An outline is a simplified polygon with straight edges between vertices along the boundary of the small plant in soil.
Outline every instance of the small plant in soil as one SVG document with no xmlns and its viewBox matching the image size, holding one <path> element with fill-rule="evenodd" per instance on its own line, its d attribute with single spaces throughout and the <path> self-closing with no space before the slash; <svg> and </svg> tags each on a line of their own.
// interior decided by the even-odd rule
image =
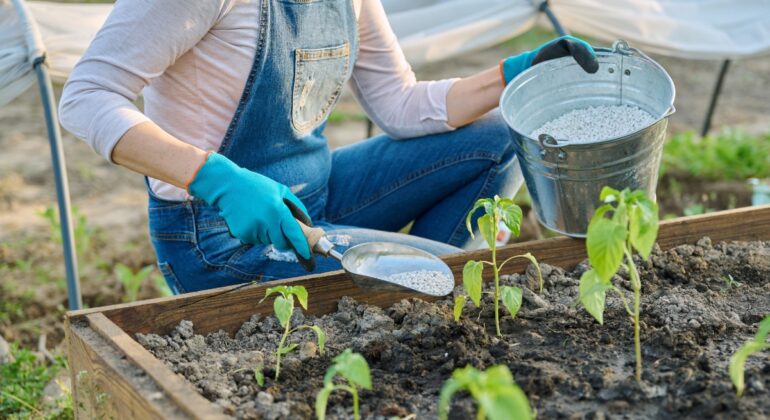
<svg viewBox="0 0 770 420">
<path fill-rule="evenodd" d="M 440 420 L 447 420 L 451 402 L 452 396 L 459 391 L 468 391 L 478 406 L 476 419 L 504 420 L 511 419 L 519 419 L 524 420 L 534 418 L 529 402 L 525 394 L 515 383 L 512 375 L 507 366 L 503 365 L 489 367 L 486 371 L 480 371 L 471 366 L 457 369 L 453 372 L 452 377 L 444 383 L 440 392 L 438 409 Z"/>
<path fill-rule="evenodd" d="M 649 257 L 657 237 L 658 227 L 658 205 L 645 196 L 644 192 L 626 189 L 620 191 L 605 186 L 600 194 L 600 199 L 604 204 L 597 209 L 588 227 L 586 245 L 592 269 L 587 271 L 581 276 L 579 286 L 580 300 L 584 308 L 602 325 L 607 291 L 615 291 L 620 296 L 625 308 L 633 323 L 636 366 L 635 374 L 637 381 L 641 381 L 642 363 L 640 337 L 640 302 L 642 285 L 632 254 L 634 250 L 645 259 Z M 627 268 L 634 297 L 633 306 L 630 307 L 623 293 L 611 280 L 621 266 Z"/>
<path fill-rule="evenodd" d="M 758 330 L 753 340 L 747 342 L 738 349 L 731 357 L 729 365 L 729 374 L 732 382 L 736 389 L 738 397 L 741 397 L 745 389 L 744 374 L 744 368 L 747 358 L 753 354 L 765 350 L 770 349 L 770 343 L 767 339 L 770 334 L 770 314 L 760 322 Z"/>
<path fill-rule="evenodd" d="M 290 324 L 294 309 L 294 301 L 295 297 L 302 307 L 307 311 L 308 294 L 306 290 L 303 286 L 276 286 L 267 289 L 265 297 L 263 300 L 275 293 L 279 294 L 274 301 L 274 311 L 276 316 L 284 330 L 276 352 L 275 378 L 276 382 L 279 378 L 280 370 L 281 356 L 289 353 L 295 349 L 299 345 L 295 343 L 287 344 L 287 339 L 290 334 L 301 329 L 309 329 L 315 332 L 317 337 L 319 352 L 322 356 L 324 351 L 325 335 L 324 331 L 319 327 L 315 325 L 304 325 L 298 326 L 292 329 Z M 259 383 L 259 375 L 256 371 L 262 369 L 255 369 L 255 376 Z"/>
<path fill-rule="evenodd" d="M 370 370 L 368 364 L 365 359 L 361 354 L 352 352 L 352 350 L 348 348 L 333 359 L 333 363 L 328 369 L 324 377 L 324 386 L 318 393 L 316 397 L 315 407 L 316 415 L 319 420 L 324 420 L 329 396 L 333 392 L 337 390 L 347 391 L 351 394 L 353 401 L 353 412 L 355 420 L 360 419 L 359 408 L 359 397 L 357 388 L 360 387 L 368 390 L 372 390 L 372 384 Z M 337 375 L 343 378 L 346 383 L 342 384 L 335 384 L 334 380 Z"/>
<path fill-rule="evenodd" d="M 129 267 L 121 263 L 118 263 L 115 268 L 115 273 L 118 280 L 122 285 L 125 291 L 124 302 L 133 302 L 137 300 L 139 291 L 143 283 L 148 280 L 154 268 L 152 265 L 148 265 L 136 272 Z"/>
<path fill-rule="evenodd" d="M 534 256 L 529 253 L 510 257 L 498 265 L 496 239 L 501 221 L 515 236 L 519 236 L 522 217 L 522 209 L 510 199 L 495 196 L 491 199 L 482 199 L 478 200 L 468 214 L 466 220 L 466 225 L 472 236 L 474 235 L 471 225 L 471 217 L 477 209 L 484 208 L 484 213 L 477 221 L 478 229 L 490 248 L 492 255 L 492 262 L 468 260 L 463 270 L 463 284 L 465 291 L 476 307 L 480 307 L 484 264 L 492 267 L 494 278 L 494 298 L 496 334 L 501 337 L 499 317 L 499 303 L 501 299 L 504 305 L 514 319 L 522 304 L 522 288 L 509 286 L 499 287 L 499 274 L 505 264 L 516 258 L 526 258 L 537 268 L 540 292 L 543 290 L 543 281 L 539 266 Z M 454 319 L 459 322 L 467 298 L 464 294 L 456 297 L 454 307 Z"/>
</svg>

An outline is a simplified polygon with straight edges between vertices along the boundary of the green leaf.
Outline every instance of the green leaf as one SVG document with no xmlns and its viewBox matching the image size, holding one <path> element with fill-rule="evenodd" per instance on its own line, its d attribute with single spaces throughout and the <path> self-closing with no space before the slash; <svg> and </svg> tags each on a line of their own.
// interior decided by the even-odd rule
<svg viewBox="0 0 770 420">
<path fill-rule="evenodd" d="M 287 298 L 283 296 L 277 296 L 274 301 L 274 311 L 282 327 L 286 328 L 286 327 L 290 321 L 293 311 L 293 298 L 291 297 Z"/>
<path fill-rule="evenodd" d="M 620 197 L 620 191 L 607 186 L 606 186 L 601 190 L 599 198 L 602 202 L 609 203 L 617 201 Z"/>
<path fill-rule="evenodd" d="M 485 413 L 490 420 L 504 420 L 513 418 L 518 419 L 531 419 L 533 417 L 529 403 L 523 391 L 515 384 L 512 376 L 507 366 L 503 365 L 498 365 L 488 369 L 480 375 L 481 388 L 484 390 L 479 397 L 479 405 L 484 408 Z"/>
<path fill-rule="evenodd" d="M 259 364 L 254 370 L 254 372 L 255 380 L 260 387 L 264 386 L 265 377 L 263 371 L 263 365 Z"/>
<path fill-rule="evenodd" d="M 308 292 L 304 286 L 292 286 L 288 288 L 288 293 L 292 295 L 296 296 L 301 306 L 307 311 L 308 299 Z"/>
<path fill-rule="evenodd" d="M 629 209 L 628 204 L 624 201 L 619 201 L 617 205 L 613 211 L 613 216 L 612 214 L 611 220 L 617 225 L 625 227 L 629 224 Z"/>
<path fill-rule="evenodd" d="M 522 209 L 511 200 L 509 199 L 502 199 L 500 202 L 500 211 L 503 223 L 510 229 L 514 236 L 518 237 L 522 231 L 520 229 L 523 216 Z"/>
<path fill-rule="evenodd" d="M 318 393 L 316 397 L 315 406 L 315 410 L 316 416 L 318 420 L 324 420 L 329 396 L 334 389 L 333 384 L 326 384 Z"/>
<path fill-rule="evenodd" d="M 644 199 L 637 202 L 631 209 L 629 228 L 629 242 L 644 259 L 648 259 L 656 240 L 658 231 L 658 209 L 656 204 L 649 200 Z"/>
<path fill-rule="evenodd" d="M 736 389 L 739 398 L 745 390 L 744 373 L 744 368 L 747 358 L 754 353 L 766 349 L 770 348 L 770 344 L 767 344 L 754 341 L 749 341 L 739 348 L 731 357 L 728 370 L 732 382 Z"/>
<path fill-rule="evenodd" d="M 455 322 L 459 322 L 465 304 L 467 300 L 467 299 L 465 295 L 460 295 L 455 298 L 454 307 L 454 318 Z"/>
<path fill-rule="evenodd" d="M 479 399 L 479 405 L 484 408 L 484 412 L 489 420 L 531 419 L 533 418 L 530 406 L 526 396 L 520 388 L 513 383 L 505 387 L 491 391 L 483 392 Z"/>
<path fill-rule="evenodd" d="M 322 330 L 319 326 L 314 325 L 309 327 L 316 333 L 318 345 L 320 355 L 323 356 L 325 343 L 326 335 L 323 329 Z"/>
<path fill-rule="evenodd" d="M 480 232 L 490 248 L 490 249 L 494 249 L 496 246 L 496 238 L 498 231 L 498 227 L 491 215 L 485 214 L 479 218 L 477 222 L 479 227 Z"/>
<path fill-rule="evenodd" d="M 260 300 L 260 302 L 264 301 L 266 298 L 275 293 L 279 293 L 286 297 L 287 293 L 287 287 L 285 286 L 275 286 L 267 289 L 264 298 Z"/>
<path fill-rule="evenodd" d="M 361 354 L 352 352 L 352 350 L 348 348 L 333 359 L 333 366 L 328 369 L 324 379 L 324 383 L 330 383 L 335 374 L 339 374 L 353 384 L 369 390 L 372 390 L 371 376 L 369 366 L 365 359 Z"/>
<path fill-rule="evenodd" d="M 622 261 L 627 233 L 625 226 L 617 224 L 610 220 L 602 217 L 603 218 L 594 218 L 589 225 L 588 230 L 586 243 L 589 259 L 593 267 L 601 278 L 608 282 L 617 271 Z"/>
<path fill-rule="evenodd" d="M 465 265 L 463 269 L 463 285 L 467 294 L 468 294 L 476 307 L 479 307 L 481 298 L 482 284 L 483 262 L 480 262 L 469 260 Z"/>
<path fill-rule="evenodd" d="M 449 408 L 450 410 L 452 396 L 462 388 L 461 383 L 457 380 L 453 378 L 449 378 L 443 385 L 440 392 L 438 405 L 439 417 L 440 420 L 445 420 L 448 418 Z"/>
<path fill-rule="evenodd" d="M 513 320 L 516 316 L 521 307 L 522 303 L 522 289 L 517 287 L 503 286 L 501 289 L 501 297 L 503 304 L 508 310 L 510 313 Z"/>
<path fill-rule="evenodd" d="M 581 276 L 579 285 L 580 301 L 588 312 L 601 324 L 603 324 L 603 312 L 605 307 L 606 291 L 612 287 L 609 284 L 603 281 L 598 275 L 595 270 L 588 270 Z"/>
<path fill-rule="evenodd" d="M 298 345 L 296 343 L 292 343 L 287 346 L 283 347 L 278 350 L 278 354 L 280 355 L 284 355 L 289 353 L 296 349 Z"/>
<path fill-rule="evenodd" d="M 764 343 L 768 335 L 770 335 L 770 315 L 766 316 L 759 324 L 758 330 L 755 336 L 754 341 Z"/>
<path fill-rule="evenodd" d="M 473 229 L 471 225 L 472 217 L 476 210 L 482 207 L 488 208 L 493 201 L 489 199 L 478 199 L 472 208 L 469 212 L 466 217 L 466 227 L 470 234 L 473 239 L 474 235 Z"/>
</svg>

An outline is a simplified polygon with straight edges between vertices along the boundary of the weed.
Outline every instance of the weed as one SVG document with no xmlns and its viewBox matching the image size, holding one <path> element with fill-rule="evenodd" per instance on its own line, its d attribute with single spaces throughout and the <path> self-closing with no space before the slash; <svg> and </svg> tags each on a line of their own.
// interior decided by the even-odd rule
<svg viewBox="0 0 770 420">
<path fill-rule="evenodd" d="M 125 292 L 124 301 L 127 302 L 132 302 L 137 300 L 139 291 L 143 283 L 148 279 L 155 266 L 149 265 L 135 272 L 129 267 L 119 262 L 115 267 L 115 273 L 118 280 L 123 286 Z"/>
<path fill-rule="evenodd" d="M 683 209 L 684 216 L 689 216 L 700 215 L 713 212 L 717 210 L 713 208 L 707 208 L 703 203 L 698 203 L 689 206 Z"/>
<path fill-rule="evenodd" d="M 59 370 L 65 367 L 65 361 L 58 357 L 55 364 L 48 366 L 39 360 L 29 349 L 19 348 L 17 344 L 13 343 L 10 349 L 14 359 L 8 363 L 0 365 L 0 418 L 14 418 L 45 417 L 38 407 L 45 387 L 49 383 Z"/>
<path fill-rule="evenodd" d="M 579 286 L 580 301 L 588 312 L 602 325 L 606 293 L 610 289 L 618 293 L 634 326 L 634 339 L 636 358 L 636 380 L 641 381 L 642 364 L 640 338 L 640 305 L 641 283 L 636 266 L 633 261 L 632 253 L 635 249 L 645 260 L 649 257 L 657 237 L 658 227 L 658 205 L 645 196 L 644 192 L 625 189 L 621 192 L 605 186 L 600 194 L 600 200 L 605 204 L 597 209 L 588 227 L 586 245 L 592 269 L 585 272 L 581 277 Z M 633 309 L 630 308 L 623 294 L 618 287 L 612 284 L 611 280 L 623 263 L 624 256 L 634 296 Z M 611 218 L 604 217 L 611 213 Z"/>
<path fill-rule="evenodd" d="M 725 287 L 721 289 L 724 290 L 735 289 L 742 286 L 741 282 L 736 281 L 731 274 L 727 274 L 726 276 L 722 276 L 721 279 L 725 284 Z"/>
<path fill-rule="evenodd" d="M 476 419 L 488 418 L 491 420 L 524 419 L 530 419 L 534 418 L 529 402 L 525 394 L 515 383 L 512 375 L 507 366 L 503 365 L 491 367 L 485 371 L 480 371 L 471 366 L 454 370 L 450 379 L 445 382 L 440 392 L 438 408 L 439 412 L 439 418 L 443 420 L 447 419 L 451 403 L 451 398 L 456 392 L 464 390 L 470 393 L 478 406 Z"/>
<path fill-rule="evenodd" d="M 78 207 L 73 206 L 71 210 L 72 211 L 73 229 L 75 248 L 79 258 L 83 258 L 91 249 L 91 239 L 93 231 L 87 221 L 86 217 L 79 211 Z M 62 244 L 61 226 L 58 212 L 55 207 L 49 206 L 40 214 L 48 223 L 50 237 L 57 243 Z"/>
<path fill-rule="evenodd" d="M 319 353 L 323 356 L 325 339 L 325 333 L 320 327 L 313 325 L 302 325 L 291 329 L 290 326 L 294 308 L 294 302 L 295 296 L 303 308 L 307 311 L 308 294 L 306 290 L 303 286 L 276 286 L 267 289 L 265 297 L 262 301 L 274 293 L 281 294 L 274 299 L 274 311 L 276 316 L 284 330 L 276 352 L 275 379 L 277 381 L 279 377 L 280 369 L 281 356 L 289 353 L 295 349 L 299 344 L 293 343 L 286 346 L 286 340 L 290 334 L 300 329 L 309 329 L 315 332 L 318 341 Z"/>
<path fill-rule="evenodd" d="M 360 387 L 368 390 L 372 390 L 372 384 L 370 370 L 368 364 L 365 359 L 361 354 L 352 352 L 352 350 L 348 348 L 333 359 L 333 363 L 328 369 L 324 377 L 324 386 L 318 393 L 316 397 L 315 409 L 318 420 L 324 420 L 328 401 L 330 394 L 336 390 L 341 390 L 349 392 L 352 396 L 353 400 L 353 411 L 355 420 L 360 419 L 359 410 L 359 397 L 357 388 Z M 337 375 L 341 376 L 347 383 L 345 384 L 335 384 L 334 379 Z"/>
<path fill-rule="evenodd" d="M 674 136 L 666 142 L 662 159 L 661 174 L 668 172 L 683 174 L 702 180 L 742 180 L 750 178 L 765 178 L 770 177 L 770 133 L 760 136 L 753 136 L 737 130 L 726 129 L 715 135 L 700 137 L 691 132 L 682 133 Z"/>
<path fill-rule="evenodd" d="M 367 121 L 367 115 L 359 112 L 352 112 L 337 110 L 331 112 L 328 118 L 328 124 L 333 125 L 337 124 L 341 124 L 350 121 L 354 122 L 357 121 Z"/>
<path fill-rule="evenodd" d="M 737 396 L 741 397 L 745 389 L 744 374 L 744 367 L 748 357 L 757 352 L 770 349 L 770 342 L 766 339 L 770 333 L 770 314 L 760 322 L 758 330 L 753 340 L 747 342 L 740 347 L 731 357 L 729 365 L 729 374 L 732 382 L 736 389 Z"/>
<path fill-rule="evenodd" d="M 477 219 L 478 228 L 492 251 L 492 262 L 469 260 L 463 268 L 463 283 L 465 291 L 476 307 L 479 307 L 481 299 L 483 269 L 485 264 L 492 267 L 494 278 L 494 298 L 496 334 L 501 337 L 499 317 L 499 303 L 501 299 L 513 319 L 517 315 L 522 303 L 522 288 L 508 286 L 500 287 L 499 282 L 499 274 L 506 263 L 515 258 L 524 258 L 530 261 L 537 269 L 541 294 L 543 289 L 543 281 L 539 266 L 534 256 L 529 253 L 508 258 L 499 265 L 497 263 L 497 250 L 496 239 L 501 221 L 517 237 L 520 233 L 520 229 L 522 217 L 522 209 L 509 199 L 501 199 L 498 195 L 491 199 L 479 199 L 466 217 L 466 226 L 473 237 L 473 230 L 471 226 L 471 219 L 474 212 L 483 207 L 485 214 Z M 454 318 L 458 322 L 467 299 L 465 295 L 456 296 L 454 307 Z"/>
<path fill-rule="evenodd" d="M 153 281 L 161 296 L 164 297 L 172 296 L 173 294 L 166 281 L 164 277 L 160 274 L 155 274 L 153 277 Z"/>
</svg>

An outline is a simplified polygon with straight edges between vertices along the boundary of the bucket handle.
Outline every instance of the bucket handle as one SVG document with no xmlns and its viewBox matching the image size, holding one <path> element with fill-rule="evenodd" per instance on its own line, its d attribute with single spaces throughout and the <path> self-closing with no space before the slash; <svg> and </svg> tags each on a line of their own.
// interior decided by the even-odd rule
<svg viewBox="0 0 770 420">
<path fill-rule="evenodd" d="M 621 54 L 628 56 L 635 55 L 646 60 L 665 74 L 667 74 L 663 68 L 655 61 L 639 49 L 630 46 L 626 40 L 618 39 L 613 44 L 611 49 L 602 47 L 595 49 L 598 51 Z M 672 103 L 661 118 L 665 118 L 670 116 L 676 112 L 675 106 Z"/>
<path fill-rule="evenodd" d="M 541 147 L 545 149 L 552 148 L 559 148 L 559 145 L 557 140 L 552 136 L 548 134 L 543 133 L 538 136 L 538 141 Z"/>
</svg>

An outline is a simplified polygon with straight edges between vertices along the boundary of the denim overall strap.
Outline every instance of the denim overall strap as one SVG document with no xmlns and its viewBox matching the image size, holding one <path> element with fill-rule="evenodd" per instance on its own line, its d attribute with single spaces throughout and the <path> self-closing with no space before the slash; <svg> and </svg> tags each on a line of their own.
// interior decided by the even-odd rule
<svg viewBox="0 0 770 420">
<path fill-rule="evenodd" d="M 325 202 L 325 192 L 331 167 L 330 152 L 325 138 L 322 134 L 324 122 L 338 100 L 344 84 L 350 78 L 358 47 L 357 21 L 351 0 L 261 0 L 261 6 L 259 31 L 254 62 L 241 99 L 219 151 L 239 165 L 287 185 L 303 201 L 311 195 Z M 309 209 L 323 207 L 306 203 Z M 310 215 L 315 218 L 321 215 L 312 210 Z"/>
</svg>

